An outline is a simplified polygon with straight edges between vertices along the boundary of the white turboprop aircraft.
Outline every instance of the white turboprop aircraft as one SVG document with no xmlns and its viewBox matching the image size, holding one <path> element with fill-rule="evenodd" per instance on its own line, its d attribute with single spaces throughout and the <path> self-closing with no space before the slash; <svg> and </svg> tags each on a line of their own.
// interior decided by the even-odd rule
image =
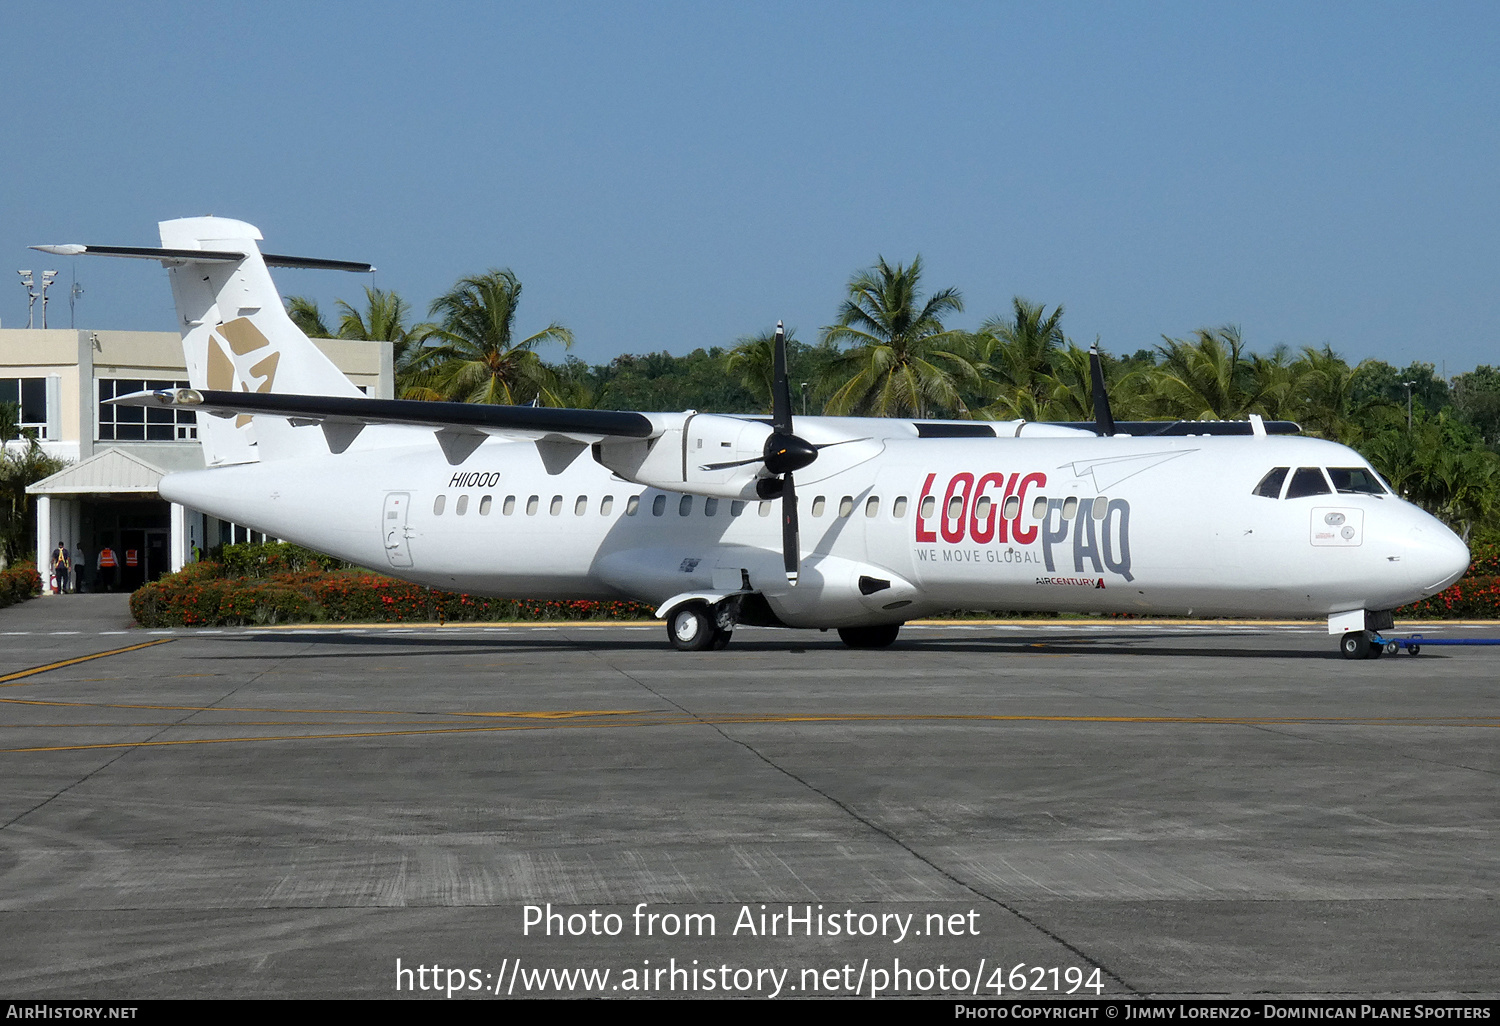
<svg viewBox="0 0 1500 1026">
<path fill-rule="evenodd" d="M 1393 608 L 1439 592 L 1465 573 L 1470 553 L 1447 526 L 1392 493 L 1362 456 L 1342 445 L 1295 435 L 1296 425 L 1260 421 L 1114 424 L 1094 354 L 1095 422 L 1081 425 L 809 417 L 792 418 L 783 342 L 778 343 L 773 416 L 616 412 L 371 399 L 362 395 L 288 318 L 267 267 L 287 266 L 369 271 L 369 265 L 262 255 L 256 227 L 209 216 L 161 223 L 162 248 L 46 246 L 44 252 L 156 258 L 169 268 L 192 387 L 116 399 L 132 405 L 197 409 L 207 470 L 165 476 L 160 494 L 182 504 L 421 584 L 485 595 L 558 599 L 632 599 L 653 602 L 678 649 L 722 648 L 737 623 L 837 630 L 852 648 L 888 646 L 905 620 L 953 608 L 1326 618 L 1347 658 L 1376 657 Z"/>
</svg>

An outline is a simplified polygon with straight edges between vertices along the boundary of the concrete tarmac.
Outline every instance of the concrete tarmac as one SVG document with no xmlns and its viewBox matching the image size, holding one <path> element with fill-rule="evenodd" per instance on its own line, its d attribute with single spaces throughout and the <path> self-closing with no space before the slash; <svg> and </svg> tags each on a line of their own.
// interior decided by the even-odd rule
<svg viewBox="0 0 1500 1026">
<path fill-rule="evenodd" d="M 1427 647 L 1421 655 L 1346 662 L 1320 627 L 1104 625 L 909 627 L 890 651 L 850 652 L 831 634 L 742 629 L 723 653 L 677 654 L 660 626 L 242 629 L 154 632 L 126 628 L 120 599 L 85 596 L 40 599 L 0 612 L 0 998 L 641 996 L 952 994 L 1024 996 L 1423 997 L 1499 995 L 1500 649 Z M 1451 637 L 1490 632 L 1421 628 Z"/>
</svg>

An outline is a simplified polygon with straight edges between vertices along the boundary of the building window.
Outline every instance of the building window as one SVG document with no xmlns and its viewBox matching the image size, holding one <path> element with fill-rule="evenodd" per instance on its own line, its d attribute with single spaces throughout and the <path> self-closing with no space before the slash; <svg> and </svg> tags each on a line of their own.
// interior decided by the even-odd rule
<svg viewBox="0 0 1500 1026">
<path fill-rule="evenodd" d="M 98 382 L 98 441 L 184 441 L 197 439 L 197 425 L 195 412 L 191 410 L 108 405 L 108 399 L 140 392 L 190 387 L 187 381 L 100 378 Z"/>
<path fill-rule="evenodd" d="M 39 439 L 47 439 L 46 378 L 0 378 L 0 404 L 14 404 L 18 409 L 18 428 L 34 430 Z"/>
</svg>

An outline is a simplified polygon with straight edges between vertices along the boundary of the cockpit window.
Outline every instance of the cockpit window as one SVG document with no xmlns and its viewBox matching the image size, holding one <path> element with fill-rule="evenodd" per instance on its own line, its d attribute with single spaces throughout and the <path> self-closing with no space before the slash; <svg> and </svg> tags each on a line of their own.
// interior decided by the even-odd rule
<svg viewBox="0 0 1500 1026">
<path fill-rule="evenodd" d="M 1343 493 L 1385 494 L 1386 490 L 1374 472 L 1365 467 L 1346 467 L 1344 468 L 1328 468 L 1328 472 L 1336 492 Z"/>
<path fill-rule="evenodd" d="M 1331 491 L 1321 469 L 1316 467 L 1303 467 L 1296 470 L 1286 494 L 1286 498 L 1290 499 L 1321 494 L 1327 494 Z"/>
<path fill-rule="evenodd" d="M 1289 467 L 1277 467 L 1268 472 L 1261 480 L 1253 491 L 1254 495 L 1275 499 L 1279 498 L 1282 486 L 1289 471 Z"/>
</svg>

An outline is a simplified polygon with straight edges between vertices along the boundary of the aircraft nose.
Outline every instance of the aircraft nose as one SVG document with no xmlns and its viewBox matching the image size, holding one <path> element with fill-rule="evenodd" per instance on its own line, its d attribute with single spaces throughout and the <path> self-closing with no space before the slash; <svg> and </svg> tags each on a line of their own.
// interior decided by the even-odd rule
<svg viewBox="0 0 1500 1026">
<path fill-rule="evenodd" d="M 1408 572 L 1411 583 L 1428 595 L 1440 592 L 1458 580 L 1468 569 L 1471 556 L 1466 545 L 1453 531 L 1436 519 L 1424 514 L 1421 522 L 1412 525 L 1407 536 Z"/>
</svg>

